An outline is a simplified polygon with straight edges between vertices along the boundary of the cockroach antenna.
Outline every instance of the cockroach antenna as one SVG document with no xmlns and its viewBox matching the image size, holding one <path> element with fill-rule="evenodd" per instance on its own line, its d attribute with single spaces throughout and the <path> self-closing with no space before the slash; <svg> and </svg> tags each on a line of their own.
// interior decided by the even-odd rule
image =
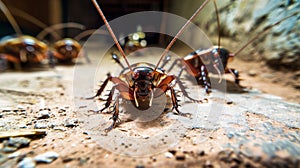
<svg viewBox="0 0 300 168">
<path fill-rule="evenodd" d="M 221 37 L 220 39 L 221 33 L 219 13 L 217 5 L 216 0 L 213 0 L 213 2 L 215 10 L 217 20 L 218 36 L 218 55 L 221 55 L 220 47 L 221 45 Z M 221 71 L 219 69 L 216 64 L 215 62 L 213 66 L 217 72 L 219 76 L 219 79 L 221 79 L 217 82 L 221 83 L 222 79 Z"/>
<path fill-rule="evenodd" d="M 213 2 L 215 10 L 217 20 L 218 32 L 218 53 L 220 54 L 221 39 L 220 36 L 221 36 L 220 23 L 219 13 L 217 5 L 216 0 L 213 0 Z"/>
<path fill-rule="evenodd" d="M 131 72 L 132 74 L 133 72 L 133 71 L 127 59 L 125 54 L 118 41 L 113 31 L 110 26 L 101 9 L 99 5 L 96 0 L 92 0 L 93 3 L 101 17 L 105 24 L 107 28 L 115 43 L 116 44 L 119 51 L 123 57 L 127 65 Z"/>
<path fill-rule="evenodd" d="M 182 27 L 171 41 L 165 49 L 160 58 L 154 70 L 155 72 L 158 67 L 160 63 L 165 56 L 168 52 L 169 50 L 178 38 L 183 32 L 183 31 L 191 21 L 191 20 L 195 18 L 199 12 L 203 9 L 210 0 L 206 0 L 195 12 L 190 18 Z"/>
</svg>

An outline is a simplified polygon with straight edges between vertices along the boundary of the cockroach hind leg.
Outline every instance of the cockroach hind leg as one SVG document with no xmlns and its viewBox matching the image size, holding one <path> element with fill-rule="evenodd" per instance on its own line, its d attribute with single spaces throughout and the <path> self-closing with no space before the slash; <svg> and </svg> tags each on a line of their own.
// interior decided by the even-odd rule
<svg viewBox="0 0 300 168">
<path fill-rule="evenodd" d="M 175 114 L 181 116 L 189 118 L 191 118 L 191 115 L 193 114 L 189 113 L 184 113 L 180 111 L 179 110 L 178 108 L 174 107 L 173 106 L 173 111 L 175 108 L 176 112 Z"/>
<path fill-rule="evenodd" d="M 109 118 L 113 120 L 113 122 L 109 127 L 104 130 L 105 132 L 109 132 L 110 131 L 118 125 L 121 121 L 118 117 L 118 116 L 113 115 L 113 116 Z"/>
<path fill-rule="evenodd" d="M 83 99 L 87 100 L 91 100 L 95 98 L 95 96 L 91 96 L 93 97 L 84 97 Z"/>
<path fill-rule="evenodd" d="M 178 112 L 177 110 L 177 115 L 184 117 L 191 118 L 192 114 L 190 113 L 186 113 Z"/>
<path fill-rule="evenodd" d="M 1 57 L 1 53 L 0 56 L 0 72 L 5 71 L 7 68 L 8 70 L 8 63 L 6 59 Z"/>
</svg>

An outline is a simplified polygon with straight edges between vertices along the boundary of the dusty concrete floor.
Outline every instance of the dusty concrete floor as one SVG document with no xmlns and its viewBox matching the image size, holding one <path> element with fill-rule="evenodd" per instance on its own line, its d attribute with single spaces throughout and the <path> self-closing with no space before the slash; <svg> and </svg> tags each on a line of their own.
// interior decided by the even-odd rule
<svg viewBox="0 0 300 168">
<path fill-rule="evenodd" d="M 97 53 L 91 52 L 92 64 L 81 64 L 74 66 L 57 66 L 55 70 L 50 70 L 31 72 L 6 72 L 1 74 L 0 89 L 0 102 L 1 112 L 0 125 L 1 135 L 7 135 L 16 131 L 32 129 L 46 129 L 47 134 L 43 136 L 30 137 L 30 144 L 18 147 L 14 146 L 17 142 L 7 145 L 7 140 L 1 143 L 2 150 L 0 163 L 2 167 L 14 167 L 18 165 L 33 165 L 40 167 L 180 167 L 300 167 L 300 139 L 299 124 L 300 116 L 299 93 L 292 84 L 281 83 L 282 76 L 294 76 L 291 74 L 279 73 L 274 76 L 272 71 L 260 65 L 237 60 L 229 65 L 241 71 L 241 76 L 245 79 L 241 83 L 244 89 L 235 86 L 229 75 L 226 84 L 224 79 L 220 90 L 215 88 L 210 96 L 204 94 L 203 90 L 193 86 L 186 80 L 190 92 L 196 96 L 200 92 L 201 98 L 206 97 L 209 101 L 199 104 L 193 103 L 181 96 L 181 111 L 192 113 L 192 117 L 188 118 L 175 115 L 171 111 L 161 112 L 153 118 L 145 120 L 132 121 L 126 112 L 119 115 L 123 122 L 109 133 L 104 133 L 104 128 L 109 127 L 111 114 L 101 114 L 90 111 L 99 109 L 102 104 L 96 101 L 82 99 L 94 94 L 97 87 L 96 82 L 104 80 L 107 72 L 116 73 L 120 68 L 108 57 L 103 58 L 102 62 L 98 65 Z M 153 57 L 144 53 L 143 56 L 131 57 L 131 62 L 153 61 Z M 49 150 L 55 153 L 47 157 L 51 161 L 39 160 L 35 158 Z M 170 106 L 169 96 L 165 101 Z M 15 150 L 11 149 L 13 145 Z"/>
</svg>

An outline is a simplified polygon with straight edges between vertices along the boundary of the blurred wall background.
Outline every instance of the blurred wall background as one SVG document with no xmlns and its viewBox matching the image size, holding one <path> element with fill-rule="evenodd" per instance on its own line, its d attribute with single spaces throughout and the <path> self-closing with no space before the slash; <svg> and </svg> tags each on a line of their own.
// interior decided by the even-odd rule
<svg viewBox="0 0 300 168">
<path fill-rule="evenodd" d="M 222 39 L 228 38 L 228 40 L 222 40 L 222 46 L 234 51 L 265 27 L 270 25 L 284 17 L 300 11 L 300 1 L 286 0 L 279 1 L 275 0 L 230 0 L 232 1 L 217 0 L 218 8 L 220 15 Z M 289 18 L 280 25 L 275 27 L 247 48 L 240 57 L 246 60 L 263 60 L 268 64 L 275 69 L 281 67 L 293 70 L 300 70 L 300 13 L 297 16 Z M 85 0 L 2 0 L 10 10 L 12 14 L 16 14 L 16 9 L 23 11 L 43 22 L 44 24 L 49 25 L 65 22 L 76 22 L 85 25 L 87 29 L 97 28 L 103 24 L 91 1 Z M 108 20 L 111 20 L 120 16 L 134 12 L 155 10 L 169 12 L 187 18 L 191 16 L 198 6 L 204 2 L 204 0 L 194 1 L 196 0 L 135 0 L 103 0 L 98 1 Z M 215 10 L 210 2 L 193 22 L 199 25 L 204 31 L 213 41 L 216 45 L 218 32 Z M 20 17 L 15 15 L 15 17 L 23 32 L 34 36 L 43 29 Z M 14 31 L 3 14 L 1 12 L 0 17 L 0 37 L 14 33 Z M 63 30 L 64 35 L 75 34 L 70 30 Z M 161 38 L 160 43 L 167 41 L 171 38 Z"/>
</svg>

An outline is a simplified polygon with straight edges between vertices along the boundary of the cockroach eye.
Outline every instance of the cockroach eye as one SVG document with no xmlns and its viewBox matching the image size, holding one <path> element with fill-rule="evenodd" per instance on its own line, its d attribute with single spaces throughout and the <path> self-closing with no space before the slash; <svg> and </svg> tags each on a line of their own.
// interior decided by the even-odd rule
<svg viewBox="0 0 300 168">
<path fill-rule="evenodd" d="M 35 50 L 34 47 L 30 46 L 26 46 L 26 50 L 30 52 L 33 52 Z"/>
<path fill-rule="evenodd" d="M 139 77 L 139 73 L 135 73 L 133 77 L 133 79 L 137 79 Z"/>
</svg>

